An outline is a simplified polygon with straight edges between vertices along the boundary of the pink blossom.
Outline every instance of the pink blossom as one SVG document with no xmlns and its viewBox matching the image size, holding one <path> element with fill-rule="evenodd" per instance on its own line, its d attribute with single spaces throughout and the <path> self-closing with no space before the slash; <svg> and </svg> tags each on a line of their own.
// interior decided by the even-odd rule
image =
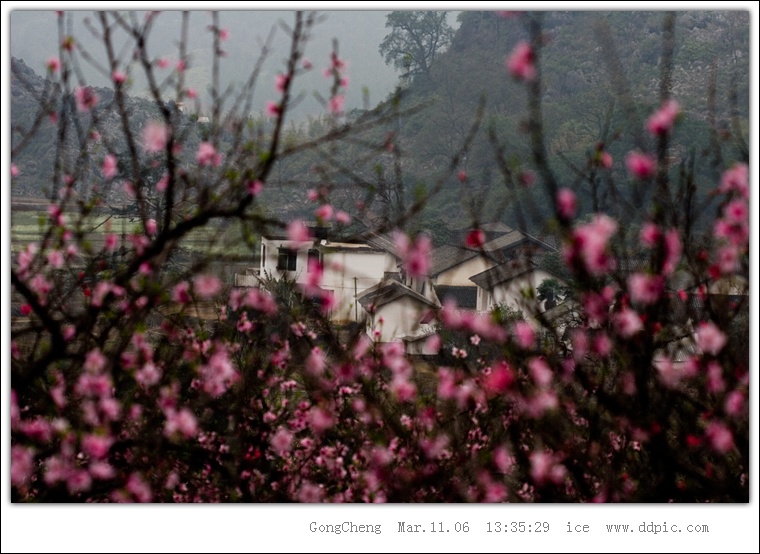
<svg viewBox="0 0 760 554">
<path fill-rule="evenodd" d="M 531 375 L 536 385 L 541 388 L 544 388 L 550 385 L 553 377 L 553 373 L 546 361 L 541 358 L 534 358 L 529 361 L 529 367 Z"/>
<path fill-rule="evenodd" d="M 731 223 L 747 223 L 749 216 L 749 208 L 746 199 L 739 198 L 734 200 L 733 200 L 724 206 L 723 211 L 723 215 L 726 220 Z"/>
<path fill-rule="evenodd" d="M 12 177 L 16 177 L 18 176 L 20 172 L 18 166 L 17 168 L 16 164 L 11 164 L 11 173 Z"/>
<path fill-rule="evenodd" d="M 616 261 L 607 251 L 607 243 L 617 229 L 617 223 L 611 217 L 601 214 L 596 214 L 591 223 L 579 226 L 572 233 L 573 242 L 563 248 L 563 256 L 570 265 L 575 260 L 582 262 L 588 272 L 593 275 L 602 275 L 616 267 Z"/>
<path fill-rule="evenodd" d="M 278 73 L 275 78 L 275 87 L 278 92 L 283 93 L 285 90 L 289 82 L 289 76 L 282 73 Z"/>
<path fill-rule="evenodd" d="M 135 380 L 144 387 L 150 387 L 155 385 L 160 381 L 162 374 L 162 370 L 151 361 L 147 361 L 135 374 Z"/>
<path fill-rule="evenodd" d="M 725 390 L 725 382 L 723 378 L 723 369 L 719 363 L 713 360 L 707 364 L 707 390 L 712 393 L 719 393 Z"/>
<path fill-rule="evenodd" d="M 229 30 L 226 28 L 222 28 L 220 29 L 219 30 L 219 40 L 224 41 L 228 40 L 229 36 Z"/>
<path fill-rule="evenodd" d="M 302 65 L 303 69 L 307 70 L 307 71 L 312 69 L 313 67 L 313 63 L 307 58 L 303 58 L 302 61 Z"/>
<path fill-rule="evenodd" d="M 320 348 L 315 346 L 311 351 L 305 362 L 305 369 L 307 373 L 313 376 L 321 376 L 323 373 L 326 366 L 326 357 L 324 352 Z"/>
<path fill-rule="evenodd" d="M 146 152 L 151 153 L 155 153 L 163 151 L 166 147 L 170 134 L 170 128 L 162 122 L 158 121 L 149 121 L 142 130 L 142 145 Z"/>
<path fill-rule="evenodd" d="M 472 249 L 478 249 L 484 245 L 485 241 L 485 234 L 483 230 L 478 228 L 473 230 L 469 231 L 465 239 L 465 246 Z"/>
<path fill-rule="evenodd" d="M 118 170 L 118 166 L 117 159 L 113 154 L 109 154 L 105 156 L 101 169 L 102 174 L 104 178 L 109 179 L 113 178 L 117 174 Z"/>
<path fill-rule="evenodd" d="M 519 181 L 522 186 L 528 187 L 534 184 L 536 180 L 536 175 L 534 171 L 530 170 L 520 171 L 519 177 Z"/>
<path fill-rule="evenodd" d="M 233 366 L 226 349 L 218 349 L 211 357 L 206 365 L 201 368 L 201 375 L 203 382 L 203 390 L 213 397 L 221 396 L 231 386 L 239 379 L 239 375 Z"/>
<path fill-rule="evenodd" d="M 187 68 L 187 64 L 185 60 L 178 60 L 175 66 L 175 68 L 179 73 L 184 72 Z"/>
<path fill-rule="evenodd" d="M 312 483 L 308 481 L 304 481 L 299 489 L 297 497 L 298 501 L 302 503 L 321 503 L 324 497 L 324 492 L 321 486 Z"/>
<path fill-rule="evenodd" d="M 503 361 L 496 364 L 492 369 L 490 373 L 486 378 L 484 384 L 485 391 L 490 394 L 500 394 L 506 391 L 511 386 L 515 379 L 512 369 L 506 362 Z"/>
<path fill-rule="evenodd" d="M 345 225 L 349 225 L 352 220 L 351 216 L 346 212 L 342 210 L 338 210 L 335 214 L 335 220 L 340 224 Z"/>
<path fill-rule="evenodd" d="M 313 430 L 318 434 L 320 434 L 334 425 L 334 420 L 332 415 L 324 409 L 317 407 L 313 407 L 309 412 L 309 422 Z"/>
<path fill-rule="evenodd" d="M 276 102 L 272 101 L 268 101 L 266 104 L 266 115 L 272 118 L 276 118 L 280 116 L 282 110 L 280 104 Z"/>
<path fill-rule="evenodd" d="M 188 98 L 193 99 L 197 98 L 197 92 L 195 88 L 190 87 L 186 89 L 185 94 L 186 94 Z"/>
<path fill-rule="evenodd" d="M 656 165 L 656 161 L 651 155 L 642 153 L 638 151 L 631 151 L 626 156 L 625 162 L 629 173 L 637 179 L 643 180 L 651 177 L 654 173 Z"/>
<path fill-rule="evenodd" d="M 171 409 L 166 410 L 166 421 L 164 427 L 164 435 L 169 438 L 179 436 L 187 439 L 195 437 L 198 433 L 198 425 L 197 420 L 193 413 L 188 408 L 183 408 L 178 411 Z"/>
<path fill-rule="evenodd" d="M 593 347 L 594 352 L 600 356 L 605 357 L 609 356 L 612 350 L 613 345 L 609 335 L 603 332 L 599 332 L 594 338 Z"/>
<path fill-rule="evenodd" d="M 145 224 L 146 233 L 151 236 L 156 234 L 157 230 L 157 224 L 156 220 L 151 218 L 146 221 Z"/>
<path fill-rule="evenodd" d="M 214 296 L 221 290 L 222 285 L 220 279 L 214 275 L 206 274 L 199 275 L 196 275 L 193 281 L 193 290 L 199 297 L 208 298 Z"/>
<path fill-rule="evenodd" d="M 709 423 L 705 431 L 705 436 L 714 450 L 720 453 L 725 453 L 732 449 L 734 444 L 733 439 L 733 435 L 729 428 L 724 424 L 720 422 L 716 421 Z"/>
<path fill-rule="evenodd" d="M 616 333 L 625 338 L 629 338 L 631 337 L 644 328 L 642 320 L 636 312 L 628 308 L 626 308 L 613 315 L 612 320 Z"/>
<path fill-rule="evenodd" d="M 168 58 L 163 57 L 158 59 L 157 59 L 155 63 L 161 69 L 165 69 L 170 66 L 170 62 Z"/>
<path fill-rule="evenodd" d="M 218 153 L 213 145 L 209 142 L 201 142 L 196 155 L 196 161 L 202 166 L 210 165 L 216 167 L 220 166 L 223 158 L 222 154 Z"/>
<path fill-rule="evenodd" d="M 561 483 L 565 476 L 566 472 L 566 468 L 560 464 L 556 463 L 555 458 L 552 454 L 545 452 L 535 452 L 530 455 L 531 470 L 530 471 L 531 476 L 536 483 L 540 485 L 550 481 L 556 484 Z"/>
<path fill-rule="evenodd" d="M 84 370 L 91 374 L 100 374 L 107 365 L 107 359 L 97 347 L 86 354 L 85 361 L 83 366 Z"/>
<path fill-rule="evenodd" d="M 261 193 L 263 189 L 263 183 L 259 180 L 252 180 L 247 183 L 247 189 L 248 193 L 255 197 Z"/>
<path fill-rule="evenodd" d="M 293 434 L 285 428 L 280 427 L 270 440 L 270 444 L 275 453 L 282 457 L 284 457 L 292 448 Z"/>
<path fill-rule="evenodd" d="M 464 183 L 467 179 L 468 176 L 466 171 L 462 170 L 460 170 L 457 174 L 457 178 L 460 182 Z"/>
<path fill-rule="evenodd" d="M 426 277 L 430 268 L 430 255 L 432 251 L 432 242 L 429 236 L 425 234 L 421 234 L 417 236 L 413 245 L 405 233 L 394 232 L 394 242 L 399 255 L 403 260 L 404 267 L 411 277 Z"/>
<path fill-rule="evenodd" d="M 564 219 L 571 219 L 575 216 L 577 209 L 577 201 L 575 193 L 571 190 L 567 188 L 562 188 L 557 191 L 556 201 L 558 214 Z"/>
<path fill-rule="evenodd" d="M 536 78 L 535 54 L 529 43 L 522 41 L 516 45 L 506 62 L 506 67 L 510 74 L 516 79 L 524 81 L 531 81 Z"/>
<path fill-rule="evenodd" d="M 131 473 L 127 481 L 126 486 L 127 491 L 133 495 L 138 502 L 146 503 L 152 501 L 152 492 L 150 486 L 142 477 L 139 473 Z"/>
<path fill-rule="evenodd" d="M 654 223 L 650 222 L 645 222 L 642 226 L 639 237 L 642 245 L 652 248 L 656 246 L 661 236 L 661 232 L 658 226 Z"/>
<path fill-rule="evenodd" d="M 99 100 L 99 96 L 89 87 L 77 87 L 75 90 L 75 100 L 78 111 L 83 112 L 88 112 L 98 104 Z"/>
<path fill-rule="evenodd" d="M 89 473 L 83 469 L 78 470 L 73 470 L 69 472 L 66 478 L 67 484 L 67 488 L 70 494 L 75 494 L 88 491 L 91 487 L 92 483 L 92 479 Z"/>
<path fill-rule="evenodd" d="M 681 363 L 675 362 L 669 358 L 661 357 L 653 359 L 653 364 L 658 372 L 658 376 L 663 385 L 669 388 L 676 388 L 685 376 L 683 368 Z"/>
<path fill-rule="evenodd" d="M 53 250 L 48 253 L 47 258 L 49 264 L 54 268 L 59 269 L 63 266 L 64 262 L 64 257 L 63 253 L 59 250 Z"/>
<path fill-rule="evenodd" d="M 518 321 L 513 325 L 512 331 L 515 341 L 521 348 L 530 349 L 535 346 L 535 330 L 531 324 L 526 321 Z"/>
<path fill-rule="evenodd" d="M 658 275 L 650 275 L 642 273 L 635 273 L 628 278 L 628 288 L 632 302 L 646 305 L 653 304 L 658 301 L 664 289 L 664 281 L 662 276 Z"/>
<path fill-rule="evenodd" d="M 311 240 L 309 229 L 302 220 L 294 220 L 287 226 L 287 236 L 288 240 L 296 242 L 307 242 Z"/>
<path fill-rule="evenodd" d="M 133 183 L 129 181 L 125 181 L 122 186 L 123 188 L 124 193 L 128 196 L 132 198 L 136 197 L 136 191 Z"/>
<path fill-rule="evenodd" d="M 171 297 L 173 302 L 177 303 L 182 304 L 188 303 L 191 299 L 189 292 L 190 287 L 188 283 L 183 281 L 179 283 L 173 288 Z"/>
<path fill-rule="evenodd" d="M 433 353 L 437 353 L 440 351 L 442 344 L 442 340 L 439 334 L 434 334 L 427 338 L 425 342 L 424 351 Z"/>
<path fill-rule="evenodd" d="M 43 274 L 35 274 L 29 282 L 29 287 L 38 297 L 40 304 L 44 306 L 47 304 L 47 296 L 53 287 L 53 283 L 47 279 Z"/>
<path fill-rule="evenodd" d="M 115 70 L 112 74 L 112 78 L 115 84 L 122 84 L 126 81 L 127 77 L 126 73 L 122 72 L 124 71 Z"/>
<path fill-rule="evenodd" d="M 654 136 L 667 134 L 671 130 L 676 119 L 680 112 L 680 106 L 676 101 L 671 99 L 664 102 L 660 108 L 650 116 L 647 122 L 647 131 Z"/>
<path fill-rule="evenodd" d="M 745 396 L 740 390 L 734 390 L 727 395 L 724 404 L 724 408 L 727 414 L 734 416 L 739 416 L 744 408 Z"/>
<path fill-rule="evenodd" d="M 84 452 L 92 458 L 99 460 L 107 456 L 110 448 L 113 442 L 112 438 L 100 435 L 88 434 L 82 440 L 82 448 Z"/>
<path fill-rule="evenodd" d="M 613 164 L 613 159 L 612 155 L 608 152 L 599 150 L 597 154 L 598 158 L 598 162 L 600 166 L 606 169 L 612 168 Z"/>
<path fill-rule="evenodd" d="M 25 421 L 20 424 L 20 430 L 30 439 L 35 441 L 44 443 L 49 441 L 52 437 L 52 429 L 49 421 L 41 417 L 38 417 L 31 421 Z"/>
<path fill-rule="evenodd" d="M 109 463 L 105 462 L 96 461 L 90 463 L 89 468 L 89 473 L 94 479 L 103 480 L 113 479 L 116 475 L 116 470 Z"/>
<path fill-rule="evenodd" d="M 343 113 L 345 100 L 345 96 L 340 94 L 336 94 L 330 98 L 329 103 L 329 111 L 334 114 L 339 114 Z"/>
<path fill-rule="evenodd" d="M 60 61 L 58 57 L 52 57 L 48 59 L 46 63 L 46 67 L 49 72 L 57 72 L 60 68 Z"/>
<path fill-rule="evenodd" d="M 748 164 L 740 163 L 725 171 L 722 175 L 720 185 L 718 190 L 723 193 L 736 192 L 743 198 L 749 198 Z"/>
<path fill-rule="evenodd" d="M 713 322 L 701 322 L 696 331 L 696 343 L 698 348 L 703 352 L 715 355 L 724 347 L 727 342 L 727 337 Z"/>
<path fill-rule="evenodd" d="M 663 261 L 662 274 L 668 276 L 674 273 L 680 261 L 682 253 L 682 245 L 679 232 L 677 229 L 671 229 L 665 233 L 665 260 Z"/>
<path fill-rule="evenodd" d="M 315 210 L 315 215 L 318 220 L 325 222 L 333 219 L 334 215 L 334 211 L 333 207 L 329 204 L 324 204 L 320 206 Z"/>
</svg>

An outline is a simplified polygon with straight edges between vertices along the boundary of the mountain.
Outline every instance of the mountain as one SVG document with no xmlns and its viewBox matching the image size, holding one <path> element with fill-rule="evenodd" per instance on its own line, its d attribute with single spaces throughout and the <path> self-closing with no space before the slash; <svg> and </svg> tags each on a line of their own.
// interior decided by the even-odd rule
<svg viewBox="0 0 760 554">
<path fill-rule="evenodd" d="M 455 37 L 448 50 L 438 55 L 427 76 L 419 76 L 371 110 L 353 109 L 347 115 L 348 121 L 381 115 L 386 121 L 341 142 L 286 156 L 275 167 L 264 190 L 271 212 L 309 217 L 314 207 L 305 200 L 306 189 L 328 184 L 333 190 L 335 203 L 351 212 L 359 201 L 369 206 L 373 215 L 392 215 L 393 202 L 408 207 L 442 182 L 440 189 L 410 222 L 411 229 L 430 228 L 436 236 L 446 236 L 452 224 L 478 220 L 497 220 L 534 232 L 546 230 L 549 203 L 539 178 L 532 183 L 534 167 L 526 133 L 527 109 L 526 86 L 511 79 L 504 63 L 517 42 L 529 39 L 525 24 L 531 16 L 505 18 L 494 12 L 461 12 Z M 629 208 L 634 200 L 644 207 L 648 191 L 633 199 L 624 165 L 624 155 L 633 148 L 654 151 L 654 141 L 643 129 L 647 117 L 660 103 L 660 63 L 665 12 L 542 12 L 542 48 L 540 52 L 542 113 L 549 163 L 560 184 L 577 190 L 583 215 L 594 209 L 635 218 L 643 214 Z M 683 109 L 669 150 L 675 183 L 681 168 L 693 168 L 696 189 L 704 198 L 727 163 L 748 157 L 746 146 L 749 126 L 749 13 L 741 11 L 677 11 L 673 26 L 671 93 Z M 42 195 L 53 168 L 55 129 L 43 116 L 38 135 L 13 161 L 22 171 L 13 184 L 13 194 Z M 11 63 L 11 113 L 14 129 L 32 126 L 45 82 L 20 60 Z M 314 138 L 331 127 L 329 117 L 311 114 L 304 120 L 287 124 L 283 145 L 291 146 Z M 615 159 L 611 171 L 591 184 L 577 177 L 600 142 Z M 158 113 L 155 105 L 137 96 L 127 100 L 136 130 Z M 469 133 L 480 102 L 485 107 L 471 148 L 451 172 L 448 165 Z M 114 112 L 103 113 L 107 123 L 103 144 L 120 145 L 119 121 Z M 201 139 L 203 129 L 188 116 L 178 119 L 186 129 L 189 153 Z M 90 171 L 96 171 L 105 150 L 92 151 Z M 95 89 L 106 106 L 114 94 L 108 88 Z M 396 143 L 393 153 L 381 147 L 390 138 Z M 463 184 L 455 176 L 460 169 L 468 175 Z M 361 145 L 369 143 L 381 146 L 371 152 Z M 495 161 L 495 151 L 501 155 L 501 165 Z"/>
</svg>

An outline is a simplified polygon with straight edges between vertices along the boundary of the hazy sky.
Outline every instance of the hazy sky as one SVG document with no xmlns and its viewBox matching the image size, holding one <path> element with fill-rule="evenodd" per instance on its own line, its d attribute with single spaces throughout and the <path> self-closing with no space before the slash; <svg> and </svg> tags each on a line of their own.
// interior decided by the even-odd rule
<svg viewBox="0 0 760 554">
<path fill-rule="evenodd" d="M 368 92 L 370 107 L 375 105 L 393 91 L 398 82 L 397 72 L 385 63 L 379 53 L 379 44 L 389 31 L 385 26 L 386 11 L 358 10 L 320 12 L 324 15 L 323 21 L 315 27 L 312 40 L 307 48 L 307 57 L 314 63 L 314 70 L 304 77 L 300 89 L 304 94 L 304 100 L 294 115 L 302 116 L 306 113 L 319 113 L 323 109 L 314 96 L 315 91 L 326 97 L 331 82 L 321 72 L 328 64 L 333 39 L 337 37 L 339 53 L 348 63 L 349 84 L 346 108 L 362 107 L 365 87 Z M 220 12 L 220 25 L 229 30 L 229 39 L 221 45 L 228 55 L 222 61 L 221 76 L 223 83 L 239 83 L 245 80 L 257 60 L 262 45 L 273 30 L 272 49 L 254 96 L 256 109 L 262 109 L 266 102 L 275 98 L 274 77 L 281 69 L 288 50 L 288 36 L 281 24 L 292 24 L 295 14 L 291 11 L 262 11 L 240 10 Z M 29 10 L 23 6 L 10 12 L 10 39 L 11 55 L 21 59 L 40 74 L 44 74 L 46 60 L 57 53 L 58 34 L 55 13 L 51 11 Z M 193 11 L 190 18 L 190 68 L 187 73 L 187 85 L 195 87 L 202 96 L 207 89 L 211 75 L 210 58 L 211 34 L 207 29 L 212 17 L 207 11 Z M 160 14 L 148 42 L 149 54 L 177 61 L 181 12 L 165 11 Z M 67 11 L 67 23 L 81 45 L 97 59 L 104 60 L 103 48 L 84 23 L 87 17 L 98 27 L 91 10 Z M 91 84 L 103 86 L 108 84 L 107 79 L 91 67 L 85 67 L 86 77 Z M 144 94 L 144 81 L 135 78 L 131 94 Z M 453 12 L 449 17 L 451 26 L 457 25 Z M 145 12 L 135 12 L 141 18 Z"/>
</svg>

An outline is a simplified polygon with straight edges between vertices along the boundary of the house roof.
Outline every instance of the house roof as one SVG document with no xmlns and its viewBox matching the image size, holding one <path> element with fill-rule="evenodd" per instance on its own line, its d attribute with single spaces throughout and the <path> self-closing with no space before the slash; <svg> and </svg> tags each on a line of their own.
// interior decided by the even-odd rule
<svg viewBox="0 0 760 554">
<path fill-rule="evenodd" d="M 476 285 L 486 290 L 491 290 L 494 286 L 536 269 L 535 264 L 523 259 L 518 259 L 498 265 L 492 268 L 482 272 L 470 278 Z"/>
<path fill-rule="evenodd" d="M 405 296 L 411 298 L 424 305 L 434 308 L 438 307 L 435 303 L 410 288 L 395 280 L 391 280 L 382 282 L 368 289 L 356 297 L 358 301 L 366 310 L 371 304 L 376 308 L 394 301 Z"/>
<path fill-rule="evenodd" d="M 500 226 L 509 230 L 487 242 L 479 249 L 474 249 L 462 246 L 447 244 L 433 250 L 431 257 L 432 261 L 430 276 L 435 276 L 451 268 L 461 264 L 479 255 L 485 256 L 496 263 L 504 262 L 506 258 L 503 252 L 528 241 L 538 245 L 550 251 L 555 249 L 550 245 L 534 237 L 519 230 L 512 229 L 503 224 L 486 224 L 495 227 Z"/>
<path fill-rule="evenodd" d="M 503 261 L 503 257 L 497 253 L 490 252 L 484 244 L 483 250 L 472 249 L 462 246 L 458 246 L 447 244 L 433 250 L 431 257 L 432 262 L 430 272 L 430 276 L 435 276 L 451 268 L 461 264 L 479 255 L 485 256 L 497 263 Z"/>
<path fill-rule="evenodd" d="M 512 231 L 514 229 L 505 224 L 497 221 L 497 222 L 482 223 L 479 228 L 486 232 L 493 233 L 507 233 Z M 451 229 L 458 231 L 465 231 L 471 229 L 472 227 L 469 222 L 459 226 L 452 226 Z"/>
<path fill-rule="evenodd" d="M 395 243 L 388 235 L 367 231 L 361 235 L 362 240 L 372 247 L 385 251 L 397 258 L 400 258 Z"/>
</svg>

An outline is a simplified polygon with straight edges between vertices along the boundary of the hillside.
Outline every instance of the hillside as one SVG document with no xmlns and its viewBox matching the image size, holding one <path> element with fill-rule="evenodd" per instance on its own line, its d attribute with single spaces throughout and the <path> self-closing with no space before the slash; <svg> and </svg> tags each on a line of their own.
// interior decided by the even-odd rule
<svg viewBox="0 0 760 554">
<path fill-rule="evenodd" d="M 408 205 L 444 177 L 447 183 L 411 223 L 413 228 L 431 228 L 444 237 L 451 222 L 493 218 L 536 231 L 543 230 L 547 203 L 540 185 L 515 187 L 504 180 L 504 167 L 516 176 L 530 175 L 532 167 L 525 126 L 527 116 L 525 87 L 509 78 L 503 63 L 517 42 L 529 38 L 522 18 L 503 18 L 492 12 L 463 12 L 452 46 L 436 58 L 429 75 L 412 81 L 398 98 L 389 95 L 373 112 L 399 115 L 342 143 L 288 156 L 277 163 L 264 196 L 271 211 L 288 214 L 310 214 L 304 190 L 319 185 L 331 186 L 338 206 L 351 210 L 358 199 L 370 205 L 372 214 L 388 214 L 391 191 L 401 192 L 401 205 Z M 543 119 L 551 166 L 562 184 L 578 189 L 582 212 L 592 209 L 590 185 L 579 181 L 576 175 L 600 141 L 615 159 L 609 180 L 598 183 L 597 209 L 615 210 L 617 203 L 611 183 L 626 183 L 623 155 L 634 147 L 652 150 L 653 144 L 642 128 L 647 116 L 659 104 L 661 39 L 665 12 L 545 12 L 542 19 L 544 46 L 541 52 Z M 671 151 L 675 175 L 681 162 L 694 169 L 697 191 L 708 191 L 725 161 L 746 157 L 749 104 L 749 17 L 747 12 L 678 12 L 675 20 L 671 93 L 680 103 L 683 115 L 678 124 Z M 13 160 L 21 171 L 13 183 L 13 194 L 39 197 L 49 192 L 55 152 L 55 127 L 42 117 L 37 134 Z M 34 123 L 45 82 L 20 60 L 13 59 L 11 112 L 14 130 L 28 128 Z M 105 127 L 101 148 L 88 153 L 89 174 L 93 175 L 106 149 L 124 149 L 110 89 L 98 87 Z M 485 111 L 471 149 L 457 167 L 469 175 L 465 188 L 445 167 L 466 138 L 481 100 Z M 286 126 L 285 147 L 316 137 L 330 127 L 329 118 L 316 114 L 300 125 Z M 136 130 L 158 112 L 146 99 L 129 98 L 129 111 Z M 177 122 L 186 134 L 187 151 L 192 152 L 203 134 L 202 126 L 180 113 Z M 400 165 L 393 154 L 365 149 L 366 140 L 379 145 L 390 135 L 396 142 Z M 710 144 L 720 143 L 721 156 L 705 155 Z M 495 144 L 502 150 L 503 169 L 494 161 Z M 69 156 L 79 152 L 77 142 L 70 134 Z M 364 118 L 368 112 L 353 109 L 348 119 Z M 14 148 L 22 133 L 13 133 Z"/>
</svg>

